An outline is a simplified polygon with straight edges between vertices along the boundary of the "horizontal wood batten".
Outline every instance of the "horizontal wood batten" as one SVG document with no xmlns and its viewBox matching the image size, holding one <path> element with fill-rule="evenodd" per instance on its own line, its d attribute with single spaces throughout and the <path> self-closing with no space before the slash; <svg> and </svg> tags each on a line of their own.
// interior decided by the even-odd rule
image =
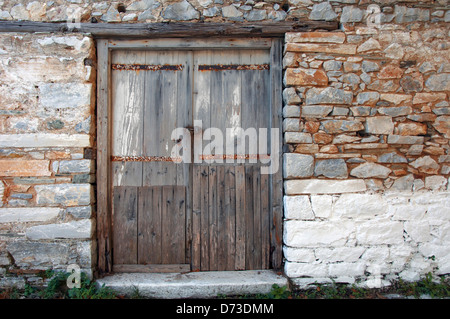
<svg viewBox="0 0 450 319">
<path fill-rule="evenodd" d="M 271 22 L 251 23 L 205 23 L 201 22 L 191 23 L 84 23 L 75 24 L 42 22 L 23 21 L 0 21 L 0 32 L 65 32 L 69 33 L 73 32 L 88 33 L 98 38 L 125 37 L 141 38 L 152 37 L 194 37 L 217 36 L 266 36 L 270 37 L 277 36 L 281 36 L 287 32 L 322 30 L 330 31 L 339 29 L 339 22 L 313 21 L 288 21 L 272 23 Z"/>
</svg>

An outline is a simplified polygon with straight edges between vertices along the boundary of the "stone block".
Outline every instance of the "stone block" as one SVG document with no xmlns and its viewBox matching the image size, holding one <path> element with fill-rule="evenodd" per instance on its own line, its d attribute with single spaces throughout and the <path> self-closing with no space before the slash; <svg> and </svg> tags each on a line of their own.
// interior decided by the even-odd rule
<svg viewBox="0 0 450 319">
<path fill-rule="evenodd" d="M 41 222 L 50 220 L 58 216 L 61 210 L 59 208 L 41 207 L 21 207 L 19 208 L 0 208 L 0 223 L 10 223 L 33 222 Z"/>
<path fill-rule="evenodd" d="M 357 104 L 363 105 L 367 105 L 374 106 L 378 101 L 380 97 L 380 94 L 377 92 L 362 92 L 357 95 Z"/>
<path fill-rule="evenodd" d="M 343 179 L 348 177 L 347 166 L 344 159 L 331 159 L 327 160 L 318 160 L 315 165 L 314 172 L 314 176 L 324 176 L 328 178 L 332 178 Z"/>
<path fill-rule="evenodd" d="M 94 165 L 94 161 L 87 159 L 84 159 L 80 160 L 64 160 L 60 161 L 59 166 L 59 173 L 67 174 L 68 173 L 89 173 L 93 172 Z"/>
<path fill-rule="evenodd" d="M 435 122 L 433 123 L 433 127 L 439 132 L 444 135 L 445 138 L 450 139 L 450 116 L 444 115 L 445 116 L 440 116 L 436 118 Z"/>
<path fill-rule="evenodd" d="M 357 52 L 359 53 L 376 50 L 380 50 L 381 48 L 381 46 L 379 42 L 373 38 L 369 38 L 368 40 L 363 43 L 359 46 L 358 45 Z"/>
<path fill-rule="evenodd" d="M 44 107 L 56 109 L 77 108 L 91 105 L 92 84 L 86 83 L 87 84 L 79 83 L 44 83 L 39 86 L 39 103 Z"/>
<path fill-rule="evenodd" d="M 329 276 L 332 277 L 338 277 L 342 276 L 347 277 L 347 276 L 354 277 L 359 277 L 364 275 L 366 269 L 366 265 L 365 263 L 360 261 L 360 262 L 349 263 L 349 262 L 334 263 L 329 265 Z"/>
<path fill-rule="evenodd" d="M 283 166 L 284 178 L 303 178 L 312 176 L 314 171 L 314 157 L 310 155 L 306 155 L 293 153 L 285 153 L 283 156 Z"/>
<path fill-rule="evenodd" d="M 69 245 L 65 243 L 34 242 L 29 241 L 18 241 L 7 244 L 6 248 L 13 258 L 15 262 L 15 265 L 21 268 L 42 269 L 44 270 L 55 267 L 57 268 L 68 263 L 69 257 Z"/>
<path fill-rule="evenodd" d="M 49 185 L 35 185 L 36 195 L 36 202 L 38 205 L 59 206 L 57 205 L 68 206 L 78 206 L 89 205 L 94 202 L 94 196 L 92 186 L 89 184 L 53 184 Z"/>
<path fill-rule="evenodd" d="M 394 124 L 391 117 L 387 116 L 375 116 L 373 117 L 369 117 L 366 119 L 365 128 L 366 132 L 373 134 L 392 134 L 394 129 Z"/>
<path fill-rule="evenodd" d="M 285 218 L 287 219 L 310 220 L 314 220 L 314 215 L 312 210 L 310 201 L 308 196 L 303 195 L 301 196 L 284 196 L 284 210 Z"/>
<path fill-rule="evenodd" d="M 315 261 L 314 249 L 298 248 L 296 248 L 284 246 L 283 249 L 284 257 L 285 257 L 287 261 L 293 262 L 297 262 L 310 263 Z"/>
<path fill-rule="evenodd" d="M 90 136 L 86 134 L 64 134 L 42 133 L 38 133 L 34 134 L 0 134 L 0 148 L 25 148 L 29 147 L 33 148 L 44 147 L 90 147 Z"/>
<path fill-rule="evenodd" d="M 323 104 L 338 104 L 347 105 L 351 104 L 353 97 L 352 92 L 341 90 L 343 89 L 337 89 L 332 87 L 328 87 L 324 89 L 318 88 L 312 88 L 307 91 L 306 96 L 306 105 Z"/>
<path fill-rule="evenodd" d="M 321 128 L 327 133 L 333 134 L 335 133 L 350 132 L 359 131 L 364 129 L 364 125 L 360 122 L 355 120 L 356 121 L 350 120 L 326 120 L 321 122 Z"/>
<path fill-rule="evenodd" d="M 342 246 L 347 242 L 349 238 L 355 231 L 355 224 L 351 221 L 345 220 L 347 221 L 309 221 L 289 220 L 285 222 L 284 233 L 284 243 L 289 246 L 302 248 L 309 247 L 337 247 Z"/>
<path fill-rule="evenodd" d="M 321 70 L 317 69 L 301 69 L 303 68 L 296 69 L 292 68 L 288 68 L 285 72 L 285 85 L 300 86 L 314 85 L 317 86 L 326 86 L 328 83 L 328 78 L 325 72 Z"/>
<path fill-rule="evenodd" d="M 424 93 L 416 93 L 414 96 L 413 100 L 413 104 L 420 104 L 425 103 L 436 102 L 441 101 L 446 99 L 446 93 L 428 93 L 422 92 Z"/>
<path fill-rule="evenodd" d="M 305 106 L 301 106 L 301 115 L 303 118 L 314 117 L 320 117 L 318 118 L 324 117 L 331 113 L 333 109 L 333 106 L 327 105 L 311 105 L 313 106 L 307 105 L 303 105 Z"/>
<path fill-rule="evenodd" d="M 342 23 L 348 23 L 361 22 L 364 16 L 365 12 L 357 7 L 351 6 L 345 6 L 343 9 L 340 19 L 341 24 Z"/>
<path fill-rule="evenodd" d="M 300 106 L 296 105 L 287 105 L 283 107 L 283 117 L 286 118 L 299 118 L 300 116 Z"/>
<path fill-rule="evenodd" d="M 439 73 L 441 74 L 436 74 L 432 75 L 426 80 L 425 85 L 426 87 L 432 91 L 450 91 L 450 73 Z"/>
<path fill-rule="evenodd" d="M 0 160 L 0 176 L 14 177 L 17 176 L 29 177 L 46 176 L 51 176 L 51 173 L 49 169 L 49 160 Z"/>
<path fill-rule="evenodd" d="M 425 177 L 425 188 L 432 190 L 444 190 L 446 185 L 447 185 L 447 179 L 443 176 L 436 175 L 434 176 L 429 176 Z"/>
<path fill-rule="evenodd" d="M 366 248 L 357 246 L 355 247 L 346 247 L 324 248 L 318 248 L 314 250 L 315 256 L 319 261 L 328 263 L 331 262 L 350 262 L 350 263 L 358 261 L 363 253 L 365 252 Z"/>
<path fill-rule="evenodd" d="M 394 221 L 383 221 L 377 220 L 375 221 L 367 221 L 359 224 L 356 228 L 356 240 L 359 245 L 381 245 L 385 244 L 398 245 L 403 244 L 404 241 L 403 236 L 403 223 Z"/>
<path fill-rule="evenodd" d="M 187 1 L 183 0 L 183 1 L 173 3 L 167 6 L 162 15 L 166 19 L 180 21 L 186 21 L 190 20 L 199 19 L 200 15 L 198 11 Z M 223 12 L 225 17 L 226 12 Z"/>
<path fill-rule="evenodd" d="M 67 213 L 74 217 L 72 218 L 79 219 L 86 219 L 91 218 L 93 209 L 92 206 L 80 206 L 78 207 L 69 207 L 66 209 Z"/>
<path fill-rule="evenodd" d="M 425 173 L 428 174 L 438 174 L 439 166 L 437 162 L 434 159 L 427 155 L 419 158 L 414 161 L 410 163 L 411 166 L 419 170 L 419 172 Z"/>
<path fill-rule="evenodd" d="M 418 123 L 411 122 L 407 123 L 399 123 L 398 126 L 398 133 L 401 135 L 406 136 L 410 136 L 423 135 L 427 134 L 427 125 L 422 123 Z"/>
<path fill-rule="evenodd" d="M 386 214 L 388 208 L 388 204 L 380 194 L 342 194 L 335 202 L 333 208 L 333 217 L 340 218 L 347 218 L 357 220 L 363 220 L 372 219 L 377 216 Z"/>
<path fill-rule="evenodd" d="M 307 133 L 299 132 L 286 132 L 284 135 L 285 143 L 300 143 L 298 144 L 307 143 L 312 143 L 312 138 L 311 134 Z"/>
<path fill-rule="evenodd" d="M 300 277 L 313 277 L 317 282 L 317 278 L 322 278 L 328 276 L 328 268 L 327 264 L 305 263 L 290 262 L 286 262 L 284 271 L 287 276 L 291 278 Z"/>
<path fill-rule="evenodd" d="M 360 178 L 387 178 L 391 172 L 392 171 L 388 168 L 384 166 L 374 163 L 365 163 L 356 167 L 350 171 L 350 175 L 353 176 Z"/>
<path fill-rule="evenodd" d="M 329 195 L 311 195 L 310 198 L 311 204 L 313 211 L 314 215 L 318 218 L 328 218 L 331 216 L 333 207 L 333 196 Z"/>
<path fill-rule="evenodd" d="M 330 44 L 300 43 L 287 43 L 286 46 L 286 51 L 291 52 L 302 52 L 306 53 L 310 52 L 313 53 L 320 52 L 318 53 L 337 54 L 346 54 L 351 55 L 356 54 L 356 50 L 357 46 L 352 44 Z"/>
<path fill-rule="evenodd" d="M 339 180 L 330 180 L 312 179 L 307 180 L 293 180 L 285 181 L 284 184 L 286 194 L 290 195 L 303 194 L 332 194 L 349 193 L 366 191 L 367 190 L 365 182 L 361 179 Z"/>
<path fill-rule="evenodd" d="M 409 136 L 393 135 L 389 135 L 387 140 L 388 144 L 423 144 L 424 140 L 424 137 L 422 136 Z"/>
<path fill-rule="evenodd" d="M 295 88 L 285 88 L 283 91 L 283 100 L 286 105 L 291 105 L 291 104 L 295 105 L 300 103 L 301 101 L 301 100 L 296 91 Z"/>
<path fill-rule="evenodd" d="M 344 43 L 346 38 L 345 33 L 341 32 L 323 32 L 318 31 L 314 32 L 287 32 L 285 35 L 285 42 L 288 43 Z"/>
<path fill-rule="evenodd" d="M 387 153 L 381 154 L 378 158 L 378 162 L 381 163 L 407 163 L 407 159 L 401 155 L 400 155 L 395 152 L 389 152 L 391 153 Z"/>
<path fill-rule="evenodd" d="M 387 93 L 381 93 L 380 96 L 380 100 L 389 102 L 395 104 L 393 105 L 397 105 L 405 103 L 410 103 L 412 100 L 412 95 L 405 94 Z"/>
<path fill-rule="evenodd" d="M 83 220 L 67 222 L 68 223 L 55 224 L 41 225 L 29 227 L 26 231 L 26 237 L 31 240 L 54 239 L 91 239 L 93 232 L 93 225 L 90 219 L 84 219 Z"/>
</svg>

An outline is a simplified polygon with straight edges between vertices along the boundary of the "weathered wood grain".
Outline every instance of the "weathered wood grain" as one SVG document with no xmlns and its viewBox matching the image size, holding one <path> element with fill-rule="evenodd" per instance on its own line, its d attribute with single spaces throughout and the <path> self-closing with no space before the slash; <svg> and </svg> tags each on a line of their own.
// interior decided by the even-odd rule
<svg viewBox="0 0 450 319">
<path fill-rule="evenodd" d="M 0 21 L 0 32 L 63 32 L 70 33 L 75 32 L 92 34 L 96 38 L 125 37 L 148 38 L 163 37 L 199 37 L 222 36 L 284 36 L 285 32 L 324 30 L 336 30 L 340 27 L 338 22 L 315 21 L 290 21 L 270 23 L 269 22 L 251 23 L 177 23 L 173 22 L 167 23 L 122 23 L 118 24 L 112 23 L 80 23 L 78 28 L 69 28 L 68 23 L 55 23 L 24 21 Z"/>
</svg>

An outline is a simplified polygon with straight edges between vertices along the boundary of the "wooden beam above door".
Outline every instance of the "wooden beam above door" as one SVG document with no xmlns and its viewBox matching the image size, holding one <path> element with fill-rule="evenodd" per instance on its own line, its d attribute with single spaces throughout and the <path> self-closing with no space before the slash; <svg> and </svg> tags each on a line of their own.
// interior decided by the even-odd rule
<svg viewBox="0 0 450 319">
<path fill-rule="evenodd" d="M 32 33 L 39 32 L 71 32 L 88 33 L 97 38 L 124 38 L 188 37 L 233 36 L 272 37 L 284 36 L 285 32 L 305 32 L 317 30 L 326 30 L 331 31 L 339 29 L 339 22 L 317 21 L 293 21 L 271 22 L 249 23 L 210 23 L 198 22 L 190 23 L 186 22 L 176 23 L 83 23 L 76 24 L 22 21 L 0 21 L 0 32 L 28 32 Z"/>
</svg>

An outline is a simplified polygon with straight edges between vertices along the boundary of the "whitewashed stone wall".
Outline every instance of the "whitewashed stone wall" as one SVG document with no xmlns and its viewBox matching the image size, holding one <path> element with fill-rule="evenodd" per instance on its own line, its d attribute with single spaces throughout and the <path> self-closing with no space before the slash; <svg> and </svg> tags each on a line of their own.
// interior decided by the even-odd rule
<svg viewBox="0 0 450 319">
<path fill-rule="evenodd" d="M 339 32 L 288 33 L 285 38 L 283 107 L 285 152 L 283 156 L 284 180 L 284 234 L 285 272 L 298 286 L 335 281 L 373 287 L 383 287 L 400 278 L 407 281 L 416 281 L 429 272 L 435 275 L 447 275 L 450 271 L 450 217 L 449 164 L 450 110 L 449 106 L 450 76 L 448 25 L 422 23 L 430 12 L 426 9 L 411 9 L 408 26 L 402 25 L 405 17 L 395 13 L 398 9 L 397 5 L 393 12 L 395 24 L 384 22 L 372 27 L 362 23 L 343 23 Z M 345 7 L 340 20 L 353 19 L 357 22 L 362 22 L 361 9 Z"/>
<path fill-rule="evenodd" d="M 450 272 L 450 255 L 449 251 L 450 231 L 449 215 L 450 199 L 449 192 L 432 192 L 425 191 L 415 193 L 409 192 L 363 193 L 350 193 L 329 195 L 319 194 L 284 196 L 285 219 L 284 238 L 285 270 L 287 275 L 292 278 L 294 283 L 300 286 L 306 286 L 313 283 L 330 283 L 332 278 L 335 282 L 354 283 L 367 287 L 382 287 L 390 284 L 391 280 L 417 281 L 429 272 L 438 275 L 444 275 Z"/>
</svg>

